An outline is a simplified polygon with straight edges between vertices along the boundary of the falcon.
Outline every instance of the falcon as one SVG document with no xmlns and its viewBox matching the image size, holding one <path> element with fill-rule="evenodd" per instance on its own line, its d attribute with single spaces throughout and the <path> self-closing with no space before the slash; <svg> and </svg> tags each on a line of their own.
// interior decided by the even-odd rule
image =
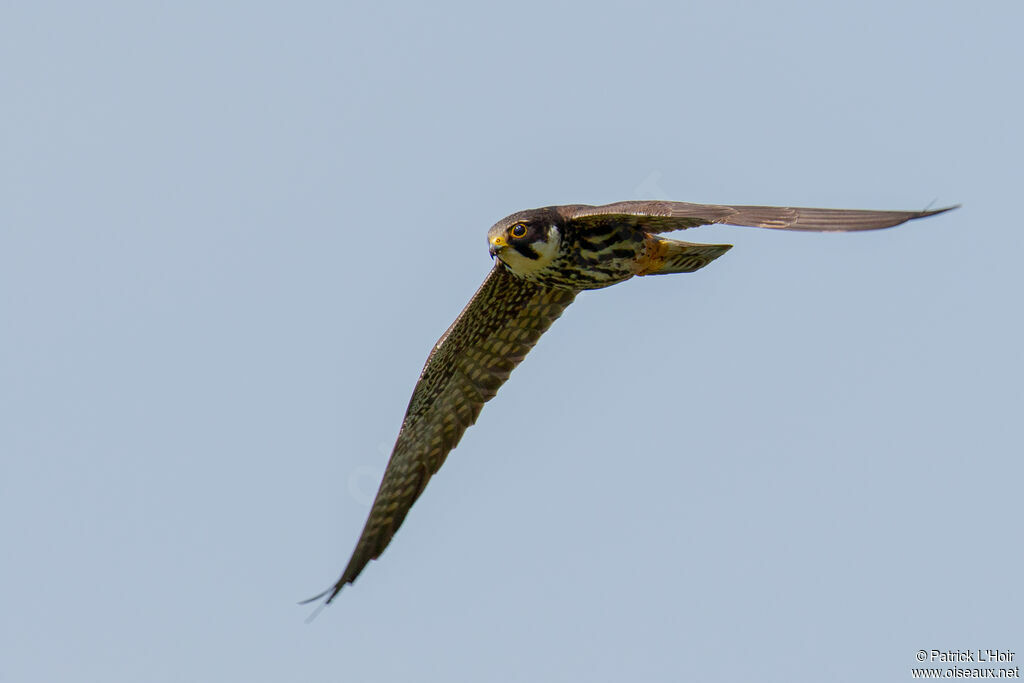
<svg viewBox="0 0 1024 683">
<path fill-rule="evenodd" d="M 428 483 L 483 408 L 543 334 L 582 290 L 605 288 L 637 276 L 695 272 L 730 250 L 731 245 L 698 244 L 661 237 L 662 233 L 712 224 L 720 224 L 800 231 L 847 232 L 885 228 L 949 211 L 957 206 L 921 211 L 886 211 L 715 205 L 662 201 L 627 201 L 600 206 L 582 205 L 554 206 L 516 212 L 493 225 L 487 235 L 490 255 L 496 263 L 473 297 L 432 349 L 417 381 L 382 481 L 359 540 L 344 572 L 333 586 L 305 603 L 325 598 L 328 605 L 346 584 L 353 583 L 370 561 L 379 557 Z"/>
</svg>

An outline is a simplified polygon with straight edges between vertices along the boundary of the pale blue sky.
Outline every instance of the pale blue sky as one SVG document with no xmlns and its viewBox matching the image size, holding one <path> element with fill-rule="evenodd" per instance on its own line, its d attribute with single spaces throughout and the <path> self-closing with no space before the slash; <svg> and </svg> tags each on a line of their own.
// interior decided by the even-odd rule
<svg viewBox="0 0 1024 683">
<path fill-rule="evenodd" d="M 171 681 L 847 681 L 908 679 L 917 649 L 998 647 L 1024 653 L 1021 291 L 1022 92 L 1019 2 L 783 2 L 454 4 L 33 2 L 4 4 L 0 17 L 0 533 L 5 553 L 0 616 L 0 681 L 158 682 Z M 640 279 L 579 297 L 487 408 L 412 511 L 387 553 L 310 626 L 297 602 L 333 583 L 350 555 L 424 357 L 490 269 L 484 236 L 490 224 L 514 210 L 561 203 L 603 203 L 646 196 L 705 202 L 909 209 L 963 202 L 962 210 L 880 233 L 834 236 L 721 227 L 689 231 L 684 239 L 737 245 L 699 274 Z"/>
</svg>

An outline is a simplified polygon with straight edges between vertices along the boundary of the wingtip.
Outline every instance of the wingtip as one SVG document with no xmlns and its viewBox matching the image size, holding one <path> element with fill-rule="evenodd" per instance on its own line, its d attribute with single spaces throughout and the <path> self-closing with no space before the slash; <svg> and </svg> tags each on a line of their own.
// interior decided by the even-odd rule
<svg viewBox="0 0 1024 683">
<path fill-rule="evenodd" d="M 306 605 L 315 602 L 319 600 L 329 593 L 329 590 L 320 593 L 310 598 L 299 601 L 295 604 L 300 605 Z"/>
<path fill-rule="evenodd" d="M 927 209 L 920 212 L 920 217 L 924 217 L 936 215 L 957 209 L 961 208 L 962 204 L 958 203 L 958 204 L 936 209 Z"/>
<path fill-rule="evenodd" d="M 345 584 L 343 583 L 339 583 L 316 595 L 298 602 L 297 605 L 306 605 L 320 600 L 327 596 L 326 600 L 323 602 L 324 606 L 329 605 L 339 593 Z"/>
</svg>

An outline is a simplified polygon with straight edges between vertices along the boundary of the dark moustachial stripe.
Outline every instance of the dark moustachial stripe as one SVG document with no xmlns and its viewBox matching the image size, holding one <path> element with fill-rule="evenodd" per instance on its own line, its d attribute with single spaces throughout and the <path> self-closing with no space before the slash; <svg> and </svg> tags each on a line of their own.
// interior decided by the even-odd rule
<svg viewBox="0 0 1024 683">
<path fill-rule="evenodd" d="M 530 259 L 535 260 L 539 258 L 539 253 L 530 244 L 513 241 L 512 240 L 511 245 L 517 252 Z"/>
</svg>

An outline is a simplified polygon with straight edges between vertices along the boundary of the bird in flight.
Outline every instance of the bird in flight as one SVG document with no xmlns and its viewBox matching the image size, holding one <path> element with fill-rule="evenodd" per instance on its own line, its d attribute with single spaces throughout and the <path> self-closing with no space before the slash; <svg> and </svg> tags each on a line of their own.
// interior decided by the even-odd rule
<svg viewBox="0 0 1024 683">
<path fill-rule="evenodd" d="M 717 205 L 662 201 L 626 201 L 601 206 L 579 205 L 554 206 L 517 212 L 496 223 L 487 233 L 489 251 L 496 263 L 471 300 L 434 346 L 417 381 L 382 481 L 359 540 L 344 572 L 332 587 L 304 603 L 325 597 L 328 605 L 346 584 L 353 583 L 367 564 L 381 554 L 415 502 L 468 427 L 475 422 L 485 402 L 490 400 L 542 335 L 582 290 L 605 288 L 637 276 L 694 272 L 728 251 L 732 245 L 697 244 L 661 237 L 661 233 L 713 224 L 721 224 L 801 231 L 842 232 L 881 229 L 951 210 L 957 206 L 921 211 L 887 211 Z"/>
</svg>

